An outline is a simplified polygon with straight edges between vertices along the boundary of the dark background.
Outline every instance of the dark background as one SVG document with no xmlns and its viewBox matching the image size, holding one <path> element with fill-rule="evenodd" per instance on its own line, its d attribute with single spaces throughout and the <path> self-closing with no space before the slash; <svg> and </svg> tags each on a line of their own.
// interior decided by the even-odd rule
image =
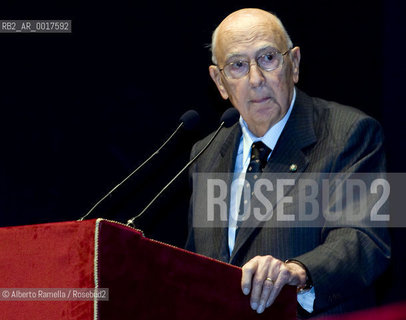
<svg viewBox="0 0 406 320">
<path fill-rule="evenodd" d="M 181 114 L 191 108 L 198 110 L 203 119 L 203 127 L 199 132 L 180 135 L 142 171 L 105 201 L 91 217 L 103 217 L 123 222 L 138 213 L 187 161 L 190 148 L 194 142 L 216 128 L 220 114 L 231 105 L 221 100 L 207 72 L 211 57 L 206 47 L 217 24 L 230 12 L 243 7 L 260 7 L 278 14 L 295 44 L 301 46 L 302 58 L 299 88 L 312 95 L 354 106 L 377 118 L 384 127 L 389 172 L 405 172 L 403 156 L 406 146 L 404 130 L 406 113 L 403 100 L 405 65 L 405 11 L 400 1 L 320 1 L 218 1 L 190 2 L 145 1 L 140 3 L 119 1 L 109 2 L 86 1 L 81 4 L 70 2 L 17 2 L 0 5 L 0 19 L 72 19 L 72 34 L 0 34 L 0 226 L 19 225 L 77 219 L 92 207 L 94 203 L 152 153 L 175 128 Z M 183 175 L 136 224 L 149 237 L 182 246 L 186 236 L 186 221 L 189 193 L 187 174 Z M 393 243 L 393 264 L 381 281 L 380 295 L 382 303 L 406 298 L 403 288 L 405 284 L 405 257 L 402 249 L 405 233 L 403 229 L 392 229 Z"/>
</svg>

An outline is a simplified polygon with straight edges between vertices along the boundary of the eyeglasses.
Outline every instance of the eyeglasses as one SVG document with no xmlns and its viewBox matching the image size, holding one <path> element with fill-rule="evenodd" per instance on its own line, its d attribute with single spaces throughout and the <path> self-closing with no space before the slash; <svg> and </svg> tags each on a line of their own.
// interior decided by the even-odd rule
<svg viewBox="0 0 406 320">
<path fill-rule="evenodd" d="M 292 48 L 283 53 L 274 48 L 270 48 L 266 53 L 262 54 L 255 59 L 257 65 L 261 70 L 269 72 L 278 68 L 283 64 L 283 58 Z M 240 79 L 246 75 L 250 72 L 251 62 L 244 60 L 237 60 L 226 64 L 223 68 L 219 68 L 220 71 L 224 72 L 225 76 L 230 79 Z"/>
</svg>

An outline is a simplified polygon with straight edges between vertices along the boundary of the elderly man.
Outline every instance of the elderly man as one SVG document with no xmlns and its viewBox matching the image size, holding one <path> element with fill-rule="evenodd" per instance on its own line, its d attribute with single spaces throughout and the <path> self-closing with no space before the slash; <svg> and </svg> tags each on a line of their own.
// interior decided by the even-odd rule
<svg viewBox="0 0 406 320">
<path fill-rule="evenodd" d="M 242 9 L 231 14 L 222 21 L 213 34 L 212 44 L 213 64 L 209 68 L 209 72 L 222 97 L 229 100 L 241 115 L 239 123 L 221 132 L 214 142 L 191 169 L 191 173 L 218 172 L 232 172 L 235 179 L 254 169 L 255 163 L 250 163 L 251 158 L 259 165 L 254 171 L 261 173 L 294 172 L 298 174 L 309 172 L 337 173 L 378 172 L 384 171 L 384 159 L 381 128 L 376 121 L 355 109 L 308 96 L 295 87 L 299 77 L 300 47 L 294 47 L 280 20 L 274 15 L 259 9 Z M 190 228 L 186 249 L 229 263 L 241 266 L 243 271 L 241 285 L 243 293 L 250 296 L 251 308 L 260 314 L 271 305 L 284 285 L 297 286 L 300 315 L 310 316 L 324 314 L 340 313 L 370 306 L 374 304 L 373 282 L 386 268 L 391 253 L 386 229 L 360 228 L 326 226 L 318 228 L 274 228 L 266 222 L 245 228 L 235 223 L 240 208 L 241 190 L 232 184 L 228 205 L 229 221 L 226 226 L 215 228 L 199 228 L 195 221 L 201 207 L 195 196 L 190 217 Z M 194 194 L 199 194 L 207 185 L 193 174 Z M 194 145 L 192 156 L 202 149 L 208 138 Z"/>
</svg>

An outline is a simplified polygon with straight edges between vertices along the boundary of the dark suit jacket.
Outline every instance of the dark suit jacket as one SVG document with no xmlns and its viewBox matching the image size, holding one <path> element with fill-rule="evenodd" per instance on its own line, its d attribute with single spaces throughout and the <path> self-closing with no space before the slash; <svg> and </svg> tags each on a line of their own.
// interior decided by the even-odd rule
<svg viewBox="0 0 406 320">
<path fill-rule="evenodd" d="M 313 281 L 316 295 L 313 315 L 340 313 L 374 305 L 374 293 L 371 287 L 374 281 L 385 269 L 389 262 L 390 252 L 389 236 L 384 228 L 343 227 L 325 226 L 318 228 L 274 228 L 270 225 L 260 224 L 255 228 L 241 228 L 237 235 L 234 251 L 230 258 L 227 241 L 227 224 L 217 228 L 193 228 L 193 207 L 196 214 L 206 214 L 199 211 L 200 203 L 192 203 L 189 224 L 189 234 L 186 249 L 235 265 L 241 266 L 255 256 L 269 254 L 281 260 L 292 258 L 299 260 L 307 267 Z M 272 173 L 289 172 L 290 164 L 297 164 L 297 173 L 312 172 L 369 172 L 384 171 L 385 163 L 383 148 L 383 137 L 381 127 L 374 119 L 355 109 L 319 99 L 310 97 L 297 89 L 297 97 L 290 117 L 264 170 Z M 192 167 L 190 172 L 194 187 L 193 194 L 199 194 L 206 186 L 204 181 L 198 181 L 199 177 L 193 173 L 216 172 L 233 172 L 237 150 L 241 135 L 239 123 L 230 128 L 223 129 L 213 142 Z M 210 136 L 195 144 L 192 151 L 192 157 L 207 143 Z"/>
</svg>

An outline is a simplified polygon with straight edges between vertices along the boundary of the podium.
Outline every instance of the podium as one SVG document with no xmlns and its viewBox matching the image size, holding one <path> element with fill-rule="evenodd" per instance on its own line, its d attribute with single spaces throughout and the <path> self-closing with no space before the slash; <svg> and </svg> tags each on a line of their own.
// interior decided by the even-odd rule
<svg viewBox="0 0 406 320">
<path fill-rule="evenodd" d="M 269 318 L 290 320 L 296 318 L 296 291 L 294 287 L 284 287 L 274 304 L 259 315 L 249 307 L 249 297 L 242 294 L 240 287 L 241 269 L 237 267 L 199 255 L 144 237 L 140 231 L 115 222 L 102 219 L 0 228 L 0 319 L 103 319 L 194 319 L 248 319 Z M 82 299 L 67 298 L 65 294 L 82 289 L 91 290 L 96 287 L 100 290 L 108 289 L 108 300 L 105 301 L 98 296 Z M 53 290 L 54 294 L 51 298 L 27 297 L 23 298 L 15 293 L 30 291 L 38 293 L 40 288 Z"/>
</svg>

